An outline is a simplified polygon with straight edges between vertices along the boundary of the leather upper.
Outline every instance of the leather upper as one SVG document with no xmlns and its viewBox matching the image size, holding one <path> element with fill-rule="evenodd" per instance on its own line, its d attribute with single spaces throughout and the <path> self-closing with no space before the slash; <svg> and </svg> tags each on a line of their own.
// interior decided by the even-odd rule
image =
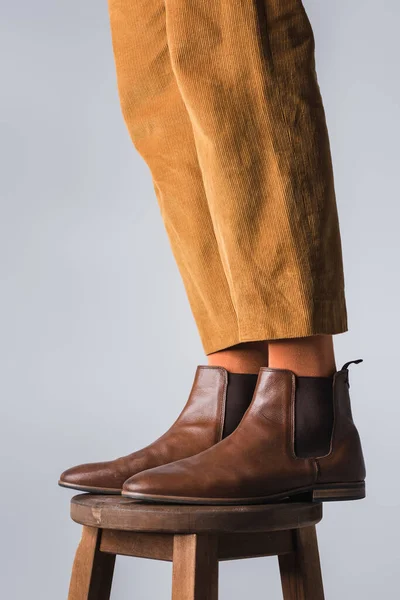
<svg viewBox="0 0 400 600">
<path fill-rule="evenodd" d="M 344 369 L 335 373 L 333 384 L 334 391 L 333 395 L 334 403 L 334 421 L 330 452 L 325 456 L 317 459 L 318 473 L 318 483 L 326 483 L 364 481 L 366 472 L 360 437 L 353 420 L 349 394 L 348 371 Z"/>
<path fill-rule="evenodd" d="M 122 489 L 122 485 L 126 479 L 139 472 L 197 454 L 203 451 L 221 440 L 223 433 L 226 411 L 228 380 L 229 373 L 222 367 L 198 366 L 194 381 L 188 401 L 178 418 L 168 431 L 149 446 L 126 456 L 111 461 L 85 464 L 74 467 L 66 471 L 61 475 L 60 482 L 62 484 L 92 487 L 118 491 Z M 246 408 L 252 399 L 250 395 Z"/>
<path fill-rule="evenodd" d="M 329 455 L 319 458 L 298 458 L 295 454 L 295 403 L 296 377 L 291 371 L 263 368 L 260 372 L 253 400 L 238 428 L 229 436 L 216 445 L 195 456 L 147 471 L 132 477 L 124 485 L 122 492 L 180 499 L 243 500 L 257 500 L 303 488 L 310 488 L 314 485 L 323 482 L 362 481 L 366 475 L 358 433 L 351 418 L 346 372 L 340 371 L 334 376 L 334 424 Z"/>
</svg>

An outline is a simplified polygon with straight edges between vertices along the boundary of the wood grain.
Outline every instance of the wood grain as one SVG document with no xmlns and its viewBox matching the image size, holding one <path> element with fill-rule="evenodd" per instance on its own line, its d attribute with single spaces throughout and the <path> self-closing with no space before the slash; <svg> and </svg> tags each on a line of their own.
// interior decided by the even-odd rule
<svg viewBox="0 0 400 600">
<path fill-rule="evenodd" d="M 324 600 L 324 592 L 315 526 L 293 530 L 294 544 L 294 553 L 279 556 L 279 562 L 283 594 L 284 600 Z"/>
<path fill-rule="evenodd" d="M 293 551 L 293 538 L 290 531 L 243 534 L 241 533 L 235 534 L 226 534 L 218 536 L 218 560 L 223 561 L 250 558 L 272 556 L 289 553 Z"/>
<path fill-rule="evenodd" d="M 173 534 L 142 533 L 110 530 L 103 530 L 101 541 L 100 551 L 115 554 L 167 561 L 172 561 L 173 555 Z"/>
<path fill-rule="evenodd" d="M 85 494 L 73 497 L 71 503 L 71 517 L 80 524 L 107 529 L 162 533 L 243 533 L 285 530 L 317 524 L 322 518 L 322 505 L 309 503 L 289 503 L 243 506 L 198 506 L 143 504 L 116 496 L 96 496 Z"/>
<path fill-rule="evenodd" d="M 218 571 L 217 540 L 216 536 L 190 534 L 192 535 L 178 535 L 174 536 L 173 569 L 172 600 L 218 600 Z"/>
<path fill-rule="evenodd" d="M 172 600 L 218 600 L 218 561 L 278 555 L 284 600 L 324 600 L 324 596 L 315 525 L 322 517 L 322 505 L 307 503 L 290 503 L 250 506 L 197 506 L 144 504 L 114 496 L 97 496 L 86 494 L 74 497 L 71 504 L 71 513 L 75 521 L 83 523 L 83 531 L 74 562 L 68 600 L 109 600 L 116 554 L 173 562 Z"/>
<path fill-rule="evenodd" d="M 109 600 L 110 596 L 115 562 L 115 555 L 103 553 L 99 551 L 101 536 L 101 531 L 95 528 L 85 526 L 82 532 L 82 536 L 75 556 L 69 590 L 68 600 Z"/>
<path fill-rule="evenodd" d="M 289 531 L 275 532 L 244 534 L 222 534 L 217 536 L 218 561 L 224 561 L 257 557 L 281 555 L 293 552 L 293 538 L 290 530 Z M 100 547 L 101 551 L 118 555 L 122 555 L 167 561 L 173 561 L 173 534 L 142 533 L 110 530 L 103 530 Z"/>
</svg>

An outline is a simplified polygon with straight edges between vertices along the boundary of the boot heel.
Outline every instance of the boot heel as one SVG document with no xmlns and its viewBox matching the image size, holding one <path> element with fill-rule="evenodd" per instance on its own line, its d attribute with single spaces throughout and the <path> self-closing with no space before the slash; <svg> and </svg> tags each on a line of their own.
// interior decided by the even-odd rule
<svg viewBox="0 0 400 600">
<path fill-rule="evenodd" d="M 312 492 L 312 501 L 315 502 L 342 501 L 356 500 L 365 498 L 366 494 L 365 487 L 365 482 L 355 482 L 357 483 L 331 484 L 319 485 L 314 488 Z"/>
</svg>

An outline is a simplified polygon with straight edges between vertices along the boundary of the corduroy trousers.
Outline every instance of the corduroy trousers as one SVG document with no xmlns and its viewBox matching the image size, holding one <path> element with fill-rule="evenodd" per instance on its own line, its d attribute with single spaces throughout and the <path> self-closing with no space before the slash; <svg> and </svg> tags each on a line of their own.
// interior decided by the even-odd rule
<svg viewBox="0 0 400 600">
<path fill-rule="evenodd" d="M 206 354 L 243 342 L 340 333 L 347 329 L 341 246 L 328 135 L 322 101 L 315 71 L 314 36 L 301 0 L 109 0 L 112 36 L 122 111 L 134 144 L 150 168 L 161 212 Z"/>
</svg>

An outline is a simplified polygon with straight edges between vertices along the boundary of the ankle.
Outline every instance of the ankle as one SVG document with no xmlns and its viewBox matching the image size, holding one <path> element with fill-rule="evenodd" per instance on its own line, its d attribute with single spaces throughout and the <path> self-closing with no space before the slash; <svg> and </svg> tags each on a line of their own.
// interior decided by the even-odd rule
<svg viewBox="0 0 400 600">
<path fill-rule="evenodd" d="M 267 366 L 268 362 L 268 342 L 260 341 L 262 342 L 251 342 L 239 344 L 230 348 L 208 355 L 208 364 L 211 366 L 219 366 L 225 368 L 231 373 L 258 374 L 261 367 Z"/>
<path fill-rule="evenodd" d="M 311 337 L 271 341 L 269 344 L 269 366 L 272 368 L 292 370 L 297 376 L 312 377 L 330 377 L 335 373 L 336 369 L 333 342 L 332 336 L 323 335 L 311 336 Z"/>
</svg>

